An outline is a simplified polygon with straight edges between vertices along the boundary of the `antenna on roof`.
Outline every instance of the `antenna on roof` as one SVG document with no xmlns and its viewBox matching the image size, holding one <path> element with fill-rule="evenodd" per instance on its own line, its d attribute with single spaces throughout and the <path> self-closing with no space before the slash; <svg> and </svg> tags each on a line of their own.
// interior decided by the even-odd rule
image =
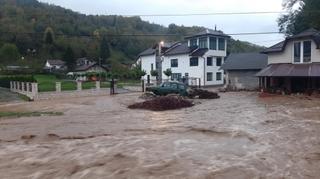
<svg viewBox="0 0 320 179">
<path fill-rule="evenodd" d="M 217 25 L 215 25 L 215 31 L 217 31 Z"/>
</svg>

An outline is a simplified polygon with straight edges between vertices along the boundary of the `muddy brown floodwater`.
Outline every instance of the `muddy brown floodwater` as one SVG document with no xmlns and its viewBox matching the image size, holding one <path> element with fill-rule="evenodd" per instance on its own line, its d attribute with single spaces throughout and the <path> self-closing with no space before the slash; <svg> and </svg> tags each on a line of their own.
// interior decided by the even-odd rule
<svg viewBox="0 0 320 179">
<path fill-rule="evenodd" d="M 39 179 L 54 178 L 156 178 L 220 178 L 224 179 L 235 178 L 239 179 L 260 178 L 319 178 L 320 174 L 320 98 L 290 97 L 258 98 L 256 93 L 247 93 L 229 93 L 221 94 L 221 99 L 211 100 L 205 100 L 191 108 L 162 112 L 155 112 L 140 110 L 130 110 L 125 107 L 138 100 L 138 94 L 124 94 L 116 96 L 92 97 L 44 101 L 29 103 L 8 104 L 0 106 L 0 111 L 59 111 L 64 112 L 64 116 L 47 116 L 0 120 L 0 178 L 16 179 L 29 178 Z"/>
</svg>

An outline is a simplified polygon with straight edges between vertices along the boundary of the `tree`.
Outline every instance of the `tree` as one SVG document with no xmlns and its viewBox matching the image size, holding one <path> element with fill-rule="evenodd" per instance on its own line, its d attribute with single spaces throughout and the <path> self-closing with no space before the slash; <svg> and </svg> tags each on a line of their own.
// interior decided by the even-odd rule
<svg viewBox="0 0 320 179">
<path fill-rule="evenodd" d="M 157 77 L 158 75 L 158 71 L 154 70 L 153 70 L 150 72 L 151 76 Z"/>
<path fill-rule="evenodd" d="M 168 78 L 172 75 L 172 70 L 169 68 L 167 69 L 163 72 Z"/>
<path fill-rule="evenodd" d="M 141 77 L 146 75 L 146 71 L 142 70 L 141 68 L 141 64 L 139 64 L 137 65 L 131 69 L 131 77 L 132 77 L 136 79 L 140 79 Z"/>
<path fill-rule="evenodd" d="M 75 59 L 73 49 L 69 46 L 66 50 L 63 56 L 63 60 L 65 61 L 69 71 L 70 71 L 74 70 L 75 64 Z"/>
<path fill-rule="evenodd" d="M 44 38 L 45 43 L 48 44 L 53 44 L 54 42 L 54 33 L 51 27 L 47 27 L 45 31 Z"/>
<path fill-rule="evenodd" d="M 4 44 L 0 49 L 0 63 L 5 63 L 14 62 L 18 60 L 20 56 L 18 49 L 15 44 L 11 44 L 7 43 L 8 44 Z"/>
<path fill-rule="evenodd" d="M 278 20 L 278 24 L 281 32 L 283 32 L 287 34 L 287 35 L 291 35 L 299 33 L 310 28 L 313 28 L 320 29 L 320 10 L 319 12 L 320 6 L 320 1 L 318 0 L 286 0 L 283 5 L 283 6 L 289 13 L 281 16 Z"/>
<path fill-rule="evenodd" d="M 111 56 L 110 55 L 109 45 L 105 37 L 103 37 L 100 43 L 100 58 L 102 59 L 102 63 L 105 64 L 107 63 L 107 59 Z"/>
</svg>

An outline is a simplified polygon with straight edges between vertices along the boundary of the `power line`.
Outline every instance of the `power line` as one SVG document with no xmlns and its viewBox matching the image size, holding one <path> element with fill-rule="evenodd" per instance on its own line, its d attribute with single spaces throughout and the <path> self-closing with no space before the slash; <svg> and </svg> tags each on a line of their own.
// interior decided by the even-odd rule
<svg viewBox="0 0 320 179">
<path fill-rule="evenodd" d="M 89 15 L 83 14 L 79 14 L 81 13 L 75 14 L 54 14 L 30 13 L 26 13 L 27 15 L 34 16 L 46 16 L 50 15 L 59 16 L 84 16 L 88 17 L 95 16 L 115 16 L 134 17 L 138 17 L 136 16 L 145 17 L 170 17 L 178 16 L 176 17 L 183 16 L 214 16 L 233 15 L 250 15 L 269 14 L 284 14 L 293 13 L 290 11 L 249 11 L 245 12 L 217 12 L 197 13 L 189 13 L 173 14 L 175 13 L 169 14 L 171 13 L 165 14 L 103 14 L 97 15 L 87 14 Z M 320 13 L 319 9 L 314 11 L 305 11 L 303 12 L 310 13 Z M 15 15 L 9 15 L 7 14 L 3 16 L 17 16 Z"/>
<path fill-rule="evenodd" d="M 249 15 L 266 14 L 278 14 L 291 13 L 288 11 L 264 11 L 260 12 L 222 12 L 204 13 L 194 13 L 176 14 L 132 14 L 122 15 L 120 16 L 132 17 L 136 16 L 145 17 L 153 17 L 170 16 L 208 16 L 225 15 Z M 110 13 L 109 15 L 111 15 Z"/>
<path fill-rule="evenodd" d="M 185 35 L 177 34 L 105 34 L 105 36 L 114 37 L 167 37 L 175 37 L 173 36 L 180 37 Z M 225 35 L 234 36 L 240 36 L 255 35 L 259 35 L 278 34 L 284 34 L 281 32 L 245 32 L 243 33 L 233 33 L 227 34 Z M 33 35 L 40 34 L 38 35 L 43 35 L 46 33 L 30 32 L 12 32 L 6 31 L 8 32 L 0 32 L 0 33 L 9 34 L 20 34 Z M 67 34 L 60 34 L 58 33 L 53 35 L 57 36 L 74 37 L 96 37 L 93 35 L 81 35 L 73 34 L 75 35 Z M 188 36 L 187 34 L 186 36 Z"/>
</svg>

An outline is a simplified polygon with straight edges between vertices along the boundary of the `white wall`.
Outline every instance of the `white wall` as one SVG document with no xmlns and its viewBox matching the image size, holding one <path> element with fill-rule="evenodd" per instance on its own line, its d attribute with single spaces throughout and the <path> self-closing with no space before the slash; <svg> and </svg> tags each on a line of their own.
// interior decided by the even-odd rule
<svg viewBox="0 0 320 179">
<path fill-rule="evenodd" d="M 221 66 L 216 66 L 217 57 L 213 57 L 213 61 L 212 64 L 213 62 L 212 66 L 207 66 L 207 57 L 212 57 L 211 55 L 209 56 L 206 53 L 205 58 L 205 67 L 206 65 L 205 72 L 205 85 L 223 85 L 224 83 L 224 70 L 220 70 Z M 207 72 L 212 72 L 213 74 L 213 80 L 211 81 L 207 81 L 207 77 L 206 73 L 209 73 Z M 222 75 L 220 76 L 222 77 L 221 80 L 217 81 L 216 78 L 216 74 L 217 72 L 221 72 Z M 226 57 L 221 57 L 222 59 L 222 65 L 224 62 L 224 58 Z"/>
<path fill-rule="evenodd" d="M 293 50 L 294 42 L 296 41 L 289 41 L 286 46 L 283 52 L 274 53 L 268 54 L 268 64 L 285 63 L 293 63 Z M 311 54 L 311 62 L 320 62 L 320 50 L 318 49 L 316 49 L 316 45 L 314 41 L 312 39 Z M 309 39 L 303 39 L 306 40 L 311 40 Z M 303 41 L 302 39 L 301 41 Z"/>
<path fill-rule="evenodd" d="M 199 57 L 198 60 L 198 66 L 190 66 L 190 56 L 187 54 L 182 54 L 184 55 L 179 55 L 167 56 L 163 57 L 162 68 L 163 72 L 164 71 L 169 68 L 172 70 L 172 73 L 181 73 L 182 77 L 186 75 L 184 74 L 187 73 L 189 74 L 189 77 L 200 78 L 201 78 L 201 83 L 203 86 L 204 72 L 204 61 L 202 57 Z M 175 67 L 171 68 L 171 59 L 178 59 L 178 67 Z M 167 79 L 169 77 L 165 76 L 162 72 L 162 77 L 163 79 Z"/>
<path fill-rule="evenodd" d="M 151 64 L 153 64 L 153 67 L 155 71 L 156 69 L 156 56 L 154 55 L 150 55 L 148 56 L 142 56 L 138 59 L 141 61 L 141 69 L 144 70 L 145 70 L 146 74 L 143 78 L 145 80 L 147 80 L 147 76 L 150 75 L 150 79 L 153 80 L 157 78 L 151 76 L 150 71 L 151 73 Z"/>
</svg>

